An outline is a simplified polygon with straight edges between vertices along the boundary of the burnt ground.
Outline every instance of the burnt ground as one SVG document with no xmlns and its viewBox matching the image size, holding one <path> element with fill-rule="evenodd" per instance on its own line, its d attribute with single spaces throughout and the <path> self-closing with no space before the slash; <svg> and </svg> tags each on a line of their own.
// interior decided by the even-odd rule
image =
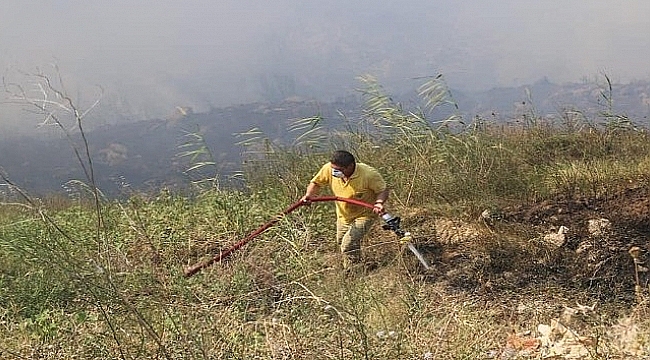
<svg viewBox="0 0 650 360">
<path fill-rule="evenodd" d="M 441 281 L 458 290 L 482 294 L 503 294 L 507 292 L 536 292 L 545 288 L 562 289 L 602 303 L 633 303 L 639 294 L 638 284 L 645 295 L 650 278 L 645 267 L 650 267 L 647 254 L 650 249 L 650 187 L 631 187 L 603 198 L 579 198 L 559 197 L 541 202 L 514 206 L 503 209 L 493 218 L 467 222 L 438 221 L 431 225 L 431 214 L 406 214 L 404 224 L 415 233 L 426 234 L 435 225 L 436 235 L 416 239 L 417 245 L 434 267 L 426 272 L 406 250 L 403 257 L 408 268 L 431 281 Z M 568 228 L 563 243 L 552 244 L 545 239 L 546 234 L 555 233 L 562 225 Z M 589 227 L 589 220 L 608 219 L 597 231 Z M 635 247 L 639 249 L 636 262 L 629 251 Z"/>
<path fill-rule="evenodd" d="M 551 200 L 547 200 L 539 203 L 522 206 L 522 205 L 505 210 L 504 219 L 511 221 L 517 221 L 533 225 L 554 224 L 576 224 L 591 218 L 607 218 L 619 228 L 626 228 L 630 230 L 646 233 L 650 230 L 650 188 L 644 187 L 634 187 L 625 189 L 619 192 L 606 197 L 596 198 L 571 198 L 561 197 Z"/>
</svg>

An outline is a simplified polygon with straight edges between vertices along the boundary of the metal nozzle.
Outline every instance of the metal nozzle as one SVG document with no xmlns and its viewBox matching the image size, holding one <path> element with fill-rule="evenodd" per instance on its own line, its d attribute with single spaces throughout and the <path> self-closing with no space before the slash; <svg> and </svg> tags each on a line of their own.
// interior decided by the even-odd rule
<svg viewBox="0 0 650 360">
<path fill-rule="evenodd" d="M 381 227 L 385 230 L 390 230 L 396 233 L 400 238 L 404 236 L 405 236 L 406 232 L 404 230 L 400 229 L 400 223 L 401 219 L 397 216 L 393 216 L 388 213 L 382 214 L 382 218 L 385 222 L 385 224 Z"/>
<path fill-rule="evenodd" d="M 400 217 L 392 215 L 388 213 L 385 213 L 381 216 L 385 223 L 382 227 L 385 230 L 390 230 L 397 234 L 399 238 L 401 243 L 406 245 L 409 249 L 416 257 L 425 268 L 428 270 L 432 269 L 422 254 L 417 250 L 412 241 L 411 233 L 403 230 L 400 227 Z"/>
</svg>

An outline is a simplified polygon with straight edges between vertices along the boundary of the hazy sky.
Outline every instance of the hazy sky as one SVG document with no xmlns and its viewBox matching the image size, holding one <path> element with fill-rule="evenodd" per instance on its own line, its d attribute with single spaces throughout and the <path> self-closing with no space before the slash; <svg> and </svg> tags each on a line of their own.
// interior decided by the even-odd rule
<svg viewBox="0 0 650 360">
<path fill-rule="evenodd" d="M 123 118 L 166 117 L 177 106 L 190 106 L 199 111 L 232 104 L 275 99 L 293 95 L 329 99 L 351 93 L 359 84 L 354 78 L 359 75 L 373 74 L 389 89 L 414 88 L 419 84 L 414 78 L 442 73 L 450 87 L 462 90 L 478 90 L 531 83 L 545 76 L 553 82 L 575 82 L 594 78 L 605 71 L 614 81 L 649 80 L 650 73 L 650 0 L 502 0 L 498 1 L 374 0 L 312 0 L 172 0 L 2 0 L 0 11 L 0 66 L 6 81 L 22 83 L 28 81 L 21 73 L 42 69 L 48 73 L 55 63 L 73 95 L 89 101 L 97 84 L 104 89 L 101 116 Z M 0 130 L 9 128 L 7 124 L 34 124 L 12 106 L 0 102 Z"/>
</svg>

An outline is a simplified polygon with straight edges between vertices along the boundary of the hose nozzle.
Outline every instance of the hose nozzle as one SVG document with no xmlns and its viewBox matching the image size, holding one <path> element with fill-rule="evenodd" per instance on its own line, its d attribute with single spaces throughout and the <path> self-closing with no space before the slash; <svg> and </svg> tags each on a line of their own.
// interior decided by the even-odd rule
<svg viewBox="0 0 650 360">
<path fill-rule="evenodd" d="M 404 237 L 406 233 L 404 230 L 400 229 L 400 223 L 401 219 L 397 216 L 393 216 L 393 215 L 389 213 L 385 213 L 381 215 L 381 216 L 385 223 L 382 227 L 385 230 L 390 230 L 396 233 L 400 238 Z"/>
</svg>

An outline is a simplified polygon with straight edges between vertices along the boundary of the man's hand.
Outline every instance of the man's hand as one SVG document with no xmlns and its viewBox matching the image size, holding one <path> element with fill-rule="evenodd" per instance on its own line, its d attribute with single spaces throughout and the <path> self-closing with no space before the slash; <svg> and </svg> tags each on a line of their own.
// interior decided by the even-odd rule
<svg viewBox="0 0 650 360">
<path fill-rule="evenodd" d="M 311 198 L 313 196 L 309 195 L 305 195 L 299 200 L 306 205 L 310 205 L 312 203 Z"/>
<path fill-rule="evenodd" d="M 376 204 L 375 202 L 373 209 L 372 209 L 375 214 L 379 215 L 383 214 L 385 210 L 384 207 L 383 203 L 377 202 Z"/>
<path fill-rule="evenodd" d="M 310 182 L 310 183 L 307 187 L 305 195 L 301 198 L 301 201 L 306 205 L 310 205 L 311 203 L 311 198 L 312 198 L 319 192 L 320 186 L 313 182 Z"/>
<path fill-rule="evenodd" d="M 389 195 L 389 191 L 387 187 L 386 189 L 379 193 L 378 192 L 373 209 L 374 214 L 382 215 L 385 211 L 384 204 L 387 199 Z"/>
</svg>

